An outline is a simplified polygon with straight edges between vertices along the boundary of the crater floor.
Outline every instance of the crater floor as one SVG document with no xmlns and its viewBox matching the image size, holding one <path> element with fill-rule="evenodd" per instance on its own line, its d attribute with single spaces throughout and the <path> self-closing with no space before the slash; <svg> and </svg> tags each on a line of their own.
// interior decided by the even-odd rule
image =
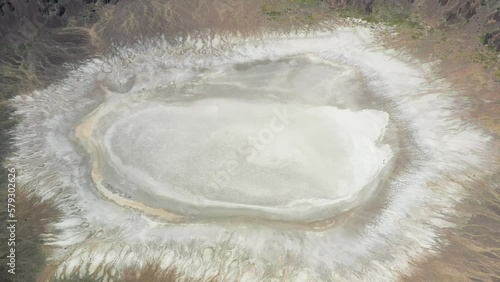
<svg viewBox="0 0 500 282">
<path fill-rule="evenodd" d="M 357 98 L 365 93 L 357 72 L 351 67 L 336 64 L 308 55 L 273 61 L 260 61 L 243 64 L 231 64 L 209 70 L 179 70 L 174 73 L 176 84 L 147 91 L 141 90 L 106 101 L 99 109 L 84 120 L 79 128 L 91 128 L 79 137 L 91 153 L 100 186 L 114 193 L 117 201 L 124 199 L 136 201 L 153 208 L 165 210 L 181 216 L 208 218 L 217 217 L 256 216 L 268 219 L 314 221 L 326 219 L 357 206 L 377 187 L 392 157 L 390 145 L 381 143 L 389 118 L 387 112 L 363 109 Z"/>
</svg>

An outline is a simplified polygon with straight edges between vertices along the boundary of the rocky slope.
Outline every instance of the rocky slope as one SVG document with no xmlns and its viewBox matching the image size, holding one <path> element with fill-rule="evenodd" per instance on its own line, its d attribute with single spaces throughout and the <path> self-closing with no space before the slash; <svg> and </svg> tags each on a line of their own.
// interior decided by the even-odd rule
<svg viewBox="0 0 500 282">
<path fill-rule="evenodd" d="M 438 25 L 474 24 L 484 33 L 486 42 L 495 44 L 496 51 L 500 51 L 500 0 L 494 0 L 407 0 L 320 0 L 333 8 L 340 8 L 353 7 L 362 11 L 368 15 L 382 9 L 395 13 L 413 13 L 422 19 Z M 129 5 L 132 1 L 106 0 L 25 0 L 21 1 L 7 0 L 0 0 L 0 37 L 17 39 L 30 38 L 36 35 L 39 30 L 43 30 L 71 25 L 86 26 L 96 21 L 100 10 L 110 5 Z M 308 3 L 312 1 L 302 1 Z"/>
<path fill-rule="evenodd" d="M 496 51 L 500 51 L 500 1 L 496 0 L 457 0 L 453 1 L 447 0 L 407 0 L 403 1 L 397 0 L 324 0 L 331 8 L 339 8 L 354 7 L 362 11 L 367 14 L 371 14 L 380 10 L 385 10 L 392 13 L 406 14 L 410 13 L 415 15 L 424 21 L 434 25 L 443 27 L 450 26 L 474 26 L 479 34 L 484 45 L 492 44 Z"/>
<path fill-rule="evenodd" d="M 63 27 L 69 25 L 69 19 L 79 16 L 82 23 L 84 23 L 84 18 L 92 19 L 92 9 L 95 13 L 94 1 L 84 0 L 24 0 L 20 1 L 12 0 L 0 0 L 0 36 L 6 38 L 17 40 L 29 39 L 35 37 L 39 31 L 47 31 L 47 29 Z"/>
</svg>

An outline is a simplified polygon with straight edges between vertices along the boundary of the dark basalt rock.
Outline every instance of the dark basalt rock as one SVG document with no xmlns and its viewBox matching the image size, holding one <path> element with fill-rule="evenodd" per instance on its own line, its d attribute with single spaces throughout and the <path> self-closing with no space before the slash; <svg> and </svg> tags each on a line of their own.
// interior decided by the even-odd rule
<svg viewBox="0 0 500 282">
<path fill-rule="evenodd" d="M 39 11 L 42 15 L 49 16 L 55 16 L 53 15 L 60 17 L 64 15 L 66 8 L 58 3 L 58 0 L 44 0 L 41 4 L 39 10 Z"/>
<path fill-rule="evenodd" d="M 94 13 L 107 5 L 114 5 L 118 3 L 118 0 L 0 0 L 0 37 L 7 40 L 12 39 L 17 41 L 28 40 L 39 32 L 45 32 L 49 29 L 64 27 L 68 24 L 68 19 L 72 18 L 82 22 L 81 26 L 89 25 L 98 20 L 97 16 L 89 16 L 90 13 Z"/>
<path fill-rule="evenodd" d="M 4 10 L 7 11 L 13 12 L 15 9 L 11 2 L 9 1 L 0 1 L 0 16 L 4 16 L 5 14 Z"/>
<path fill-rule="evenodd" d="M 497 30 L 492 33 L 492 37 L 490 41 L 491 43 L 489 44 L 492 44 L 497 52 L 500 52 L 500 29 L 498 30 Z"/>
<path fill-rule="evenodd" d="M 490 15 L 488 18 L 489 21 L 500 22 L 500 10 L 497 10 L 497 11 Z"/>
</svg>

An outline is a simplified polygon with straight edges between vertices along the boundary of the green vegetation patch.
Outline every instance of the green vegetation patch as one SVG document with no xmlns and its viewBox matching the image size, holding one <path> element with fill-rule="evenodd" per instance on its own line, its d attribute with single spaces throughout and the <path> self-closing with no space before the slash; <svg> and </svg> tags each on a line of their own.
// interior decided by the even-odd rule
<svg viewBox="0 0 500 282">
<path fill-rule="evenodd" d="M 398 10 L 390 10 L 386 8 L 379 7 L 375 7 L 369 14 L 362 11 L 358 9 L 351 7 L 347 7 L 339 11 L 340 16 L 349 17 L 359 18 L 366 21 L 370 23 L 384 23 L 389 25 L 406 27 L 414 29 L 424 30 L 425 29 L 417 20 L 413 20 L 413 15 L 402 9 Z"/>
<path fill-rule="evenodd" d="M 317 5 L 322 3 L 322 1 L 320 0 L 288 0 L 289 2 L 303 5 Z"/>
<path fill-rule="evenodd" d="M 499 64 L 499 57 L 497 53 L 493 50 L 486 50 L 482 51 L 479 51 L 473 59 L 473 62 L 478 63 L 483 65 L 483 67 L 488 68 Z"/>
<path fill-rule="evenodd" d="M 480 36 L 480 40 L 483 45 L 485 46 L 491 43 L 489 41 L 493 38 L 493 34 L 488 32 L 489 33 L 485 33 Z"/>
</svg>

